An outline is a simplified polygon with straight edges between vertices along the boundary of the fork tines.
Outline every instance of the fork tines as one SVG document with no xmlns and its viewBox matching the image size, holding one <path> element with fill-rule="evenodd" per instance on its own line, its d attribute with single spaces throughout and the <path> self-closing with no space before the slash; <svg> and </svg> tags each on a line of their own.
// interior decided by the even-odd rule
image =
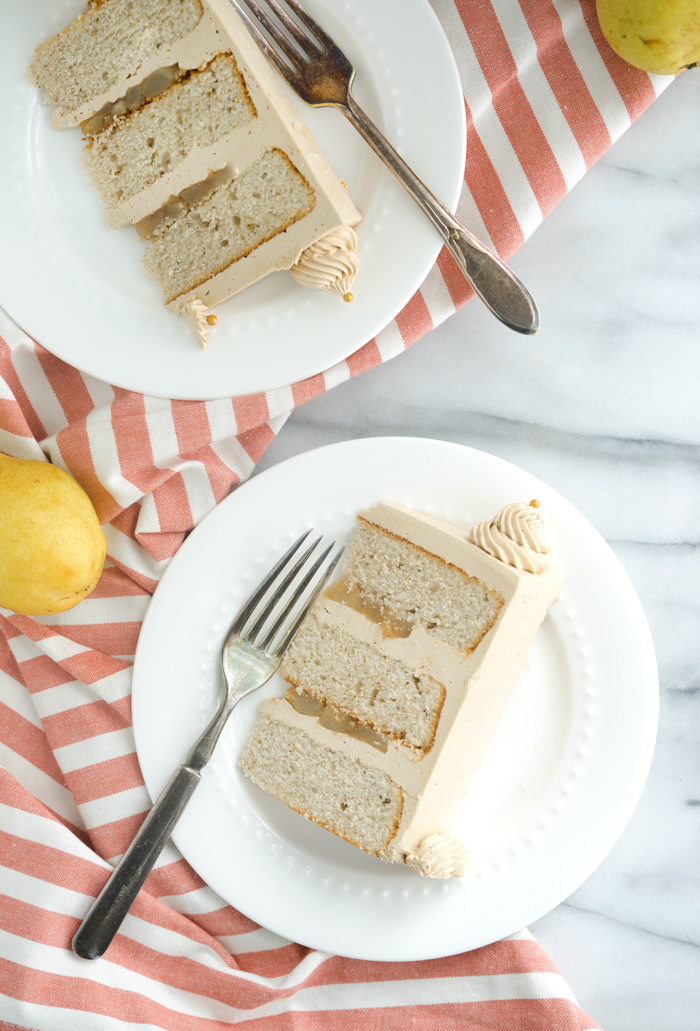
<svg viewBox="0 0 700 1031">
<path fill-rule="evenodd" d="M 299 70 L 303 63 L 302 54 L 290 43 L 290 35 L 306 57 L 310 59 L 324 50 L 329 51 L 335 48 L 335 42 L 295 0 L 286 0 L 287 5 L 302 24 L 306 26 L 319 43 L 315 43 L 280 4 L 277 0 L 266 0 L 267 6 L 287 32 L 289 36 L 284 34 L 257 0 L 245 0 L 246 4 L 295 69 Z M 238 0 L 232 0 L 239 14 L 265 54 L 285 77 L 289 70 L 258 26 Z"/>
<path fill-rule="evenodd" d="M 305 594 L 326 561 L 336 542 L 332 541 L 301 575 L 313 553 L 323 538 L 318 537 L 297 559 L 268 598 L 267 594 L 302 546 L 312 531 L 307 531 L 286 552 L 271 569 L 239 612 L 230 629 L 229 634 L 238 634 L 255 646 L 266 651 L 270 648 L 288 619 L 293 614 L 292 622 L 287 628 L 272 654 L 281 655 L 289 645 L 338 564 L 344 549 L 340 548 L 306 596 Z M 256 640 L 264 629 L 264 638 Z M 273 615 L 273 623 L 265 626 Z M 298 611 L 294 611 L 301 601 Z M 252 618 L 252 626 L 247 626 Z"/>
</svg>

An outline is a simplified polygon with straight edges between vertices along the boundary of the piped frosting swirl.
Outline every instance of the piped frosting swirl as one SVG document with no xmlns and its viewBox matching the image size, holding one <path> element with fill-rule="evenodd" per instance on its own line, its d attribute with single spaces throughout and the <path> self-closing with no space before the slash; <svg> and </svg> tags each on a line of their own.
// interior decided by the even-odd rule
<svg viewBox="0 0 700 1031">
<path fill-rule="evenodd" d="M 545 557 L 551 550 L 545 535 L 544 523 L 537 509 L 529 504 L 515 503 L 504 506 L 493 519 L 482 522 L 473 527 L 468 536 L 469 541 L 499 560 L 517 569 L 536 574 L 546 573 L 549 568 L 549 563 Z"/>
<path fill-rule="evenodd" d="M 355 252 L 357 247 L 357 237 L 352 227 L 344 226 L 328 234 L 305 249 L 290 270 L 295 281 L 303 286 L 343 295 L 348 294 L 353 283 L 358 269 L 358 260 Z"/>
<path fill-rule="evenodd" d="M 209 324 L 207 321 L 208 308 L 199 298 L 195 297 L 189 300 L 180 302 L 175 309 L 175 313 L 186 320 L 202 349 L 207 349 L 208 345 L 208 334 Z"/>
<path fill-rule="evenodd" d="M 447 879 L 454 876 L 460 877 L 465 875 L 468 862 L 468 854 L 465 844 L 458 838 L 449 834 L 436 834 L 429 836 L 422 840 L 415 853 L 409 853 L 406 857 L 406 865 L 424 876 L 440 879 Z"/>
</svg>

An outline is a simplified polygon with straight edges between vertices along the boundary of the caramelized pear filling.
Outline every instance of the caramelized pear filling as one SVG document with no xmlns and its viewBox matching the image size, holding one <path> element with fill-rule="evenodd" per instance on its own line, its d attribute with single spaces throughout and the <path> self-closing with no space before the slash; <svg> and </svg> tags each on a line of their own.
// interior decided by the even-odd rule
<svg viewBox="0 0 700 1031">
<path fill-rule="evenodd" d="M 137 223 L 135 227 L 140 238 L 144 240 L 150 239 L 160 224 L 166 220 L 173 220 L 185 213 L 212 194 L 215 190 L 231 181 L 240 173 L 228 163 L 222 168 L 212 172 L 203 180 L 183 189 L 177 196 L 171 196 L 166 203 L 157 210 Z"/>
<path fill-rule="evenodd" d="M 387 751 L 389 738 L 364 724 L 338 709 L 305 692 L 299 692 L 295 687 L 291 686 L 286 691 L 285 698 L 290 705 L 298 712 L 303 715 L 318 718 L 319 725 L 336 733 L 340 733 L 352 737 L 369 745 L 384 753 Z"/>
<path fill-rule="evenodd" d="M 289 687 L 284 697 L 296 711 L 303 715 L 319 718 L 325 707 L 325 703 L 314 696 L 305 692 L 298 692 L 295 688 Z"/>
<path fill-rule="evenodd" d="M 178 64 L 157 69 L 144 78 L 141 82 L 129 88 L 124 96 L 113 102 L 107 103 L 96 113 L 81 123 L 81 128 L 85 137 L 91 137 L 102 131 L 118 118 L 129 113 L 139 107 L 144 103 L 167 89 L 177 80 L 188 73 L 180 69 Z"/>
<path fill-rule="evenodd" d="M 369 599 L 358 591 L 351 590 L 343 580 L 337 580 L 323 592 L 323 596 L 331 600 L 346 606 L 360 613 L 373 622 L 381 626 L 384 636 L 391 637 L 407 638 L 411 633 L 413 626 L 410 622 L 385 613 L 381 606 Z"/>
</svg>

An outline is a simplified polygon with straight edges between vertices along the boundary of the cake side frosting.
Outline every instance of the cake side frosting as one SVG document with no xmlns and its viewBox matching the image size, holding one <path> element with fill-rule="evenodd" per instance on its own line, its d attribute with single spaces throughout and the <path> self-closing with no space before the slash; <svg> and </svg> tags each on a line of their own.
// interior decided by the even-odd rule
<svg viewBox="0 0 700 1031">
<path fill-rule="evenodd" d="M 478 576 L 485 584 L 502 592 L 504 603 L 493 626 L 480 643 L 473 656 L 473 665 L 463 671 L 464 681 L 448 692 L 431 756 L 431 766 L 419 790 L 405 799 L 404 816 L 398 832 L 383 856 L 388 861 L 405 862 L 407 854 L 415 853 L 424 838 L 433 833 L 446 833 L 451 826 L 458 804 L 477 765 L 520 671 L 529 647 L 550 605 L 558 595 L 563 577 L 553 565 L 537 575 L 510 564 L 484 550 L 470 540 L 471 533 L 428 516 L 416 517 L 409 509 L 388 503 L 381 503 L 359 514 L 362 518 L 375 520 L 388 529 L 405 534 L 415 545 L 438 551 L 446 561 L 452 561 Z"/>
</svg>

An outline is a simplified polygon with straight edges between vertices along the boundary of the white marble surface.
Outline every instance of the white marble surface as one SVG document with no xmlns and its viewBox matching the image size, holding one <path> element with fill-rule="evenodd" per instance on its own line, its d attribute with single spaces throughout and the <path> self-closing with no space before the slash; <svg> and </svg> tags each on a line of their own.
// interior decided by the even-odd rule
<svg viewBox="0 0 700 1031">
<path fill-rule="evenodd" d="M 526 341 L 502 327 L 475 301 L 399 357 L 296 409 L 264 457 L 261 470 L 304 450 L 348 438 L 396 434 L 431 437 L 467 444 L 507 459 L 543 478 L 579 508 L 610 542 L 637 589 L 653 632 L 661 678 L 661 713 L 657 747 L 647 786 L 630 823 L 602 865 L 567 901 L 530 928 L 571 984 L 581 1006 L 607 1031 L 698 1031 L 700 1027 L 700 916 L 698 826 L 700 818 L 700 683 L 698 665 L 700 599 L 700 480 L 697 467 L 700 432 L 700 74 L 700 70 L 684 73 L 585 176 L 511 261 L 536 298 L 543 318 L 540 335 Z"/>
</svg>

